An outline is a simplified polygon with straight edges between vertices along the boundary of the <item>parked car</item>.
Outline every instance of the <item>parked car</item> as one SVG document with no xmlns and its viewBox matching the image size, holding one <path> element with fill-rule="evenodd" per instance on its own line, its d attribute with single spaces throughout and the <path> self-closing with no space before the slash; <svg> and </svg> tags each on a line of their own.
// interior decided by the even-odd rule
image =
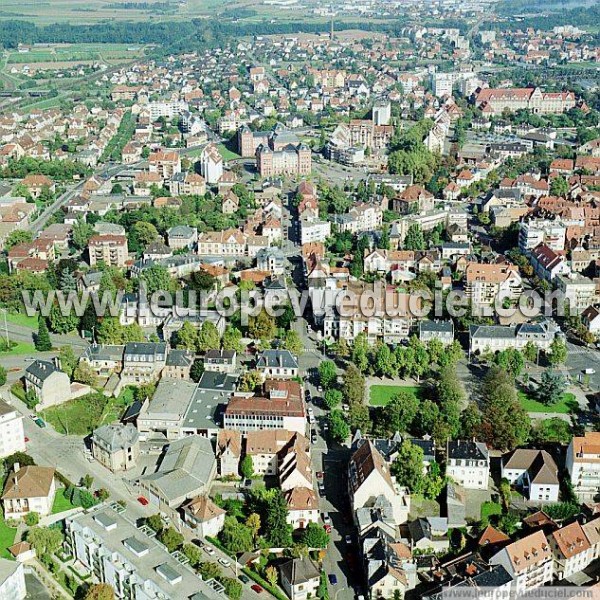
<svg viewBox="0 0 600 600">
<path fill-rule="evenodd" d="M 44 420 L 40 418 L 35 419 L 35 423 L 38 427 L 43 428 L 44 428 L 47 426 Z"/>
<path fill-rule="evenodd" d="M 259 585 L 257 584 L 253 584 L 251 587 L 252 590 L 258 594 L 262 593 L 263 592 L 263 588 Z"/>
<path fill-rule="evenodd" d="M 318 485 L 318 489 L 321 494 L 324 494 L 325 492 L 325 487 L 323 482 L 321 481 L 319 481 Z"/>
<path fill-rule="evenodd" d="M 231 565 L 230 561 L 224 558 L 220 558 L 218 561 L 221 565 L 227 568 L 231 566 Z"/>
<path fill-rule="evenodd" d="M 215 552 L 211 546 L 205 545 L 203 548 L 203 549 L 208 555 L 213 556 L 215 555 Z"/>
<path fill-rule="evenodd" d="M 352 543 L 352 537 L 350 535 L 346 535 L 345 538 L 345 542 L 347 545 L 351 545 Z"/>
<path fill-rule="evenodd" d="M 250 580 L 246 575 L 242 574 L 239 577 L 239 579 L 243 582 L 241 583 L 247 584 L 251 581 Z"/>
<path fill-rule="evenodd" d="M 331 519 L 328 513 L 329 512 L 323 512 L 322 515 L 322 519 L 325 524 L 331 525 Z"/>
<path fill-rule="evenodd" d="M 332 530 L 332 526 L 330 525 L 325 524 L 324 523 L 323 528 L 326 532 L 326 533 L 330 534 Z"/>
<path fill-rule="evenodd" d="M 328 575 L 328 578 L 331 585 L 336 585 L 338 581 L 337 578 L 338 577 L 334 574 L 332 573 Z"/>
<path fill-rule="evenodd" d="M 324 473 L 321 471 L 320 471 L 316 473 L 316 476 L 318 480 L 322 480 L 324 476 Z"/>
<path fill-rule="evenodd" d="M 137 499 L 139 503 L 143 506 L 147 506 L 149 503 L 149 501 L 143 496 L 139 496 Z"/>
</svg>

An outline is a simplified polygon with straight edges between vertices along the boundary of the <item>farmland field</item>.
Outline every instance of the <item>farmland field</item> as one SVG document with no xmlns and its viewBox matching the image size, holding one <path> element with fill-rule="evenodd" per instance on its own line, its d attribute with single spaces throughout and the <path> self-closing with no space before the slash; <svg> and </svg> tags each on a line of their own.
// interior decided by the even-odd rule
<svg viewBox="0 0 600 600">
<path fill-rule="evenodd" d="M 144 48 L 137 45 L 117 44 L 84 44 L 55 44 L 32 47 L 28 52 L 11 51 L 8 55 L 8 65 L 31 64 L 48 66 L 48 65 L 60 66 L 54 63 L 65 63 L 65 66 L 82 63 L 99 62 L 108 62 L 124 60 L 132 60 L 142 55 Z"/>
</svg>

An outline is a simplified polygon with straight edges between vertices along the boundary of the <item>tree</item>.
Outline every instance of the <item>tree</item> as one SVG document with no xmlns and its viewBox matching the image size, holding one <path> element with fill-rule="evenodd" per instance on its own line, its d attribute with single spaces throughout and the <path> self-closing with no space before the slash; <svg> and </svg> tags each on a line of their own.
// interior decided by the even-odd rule
<svg viewBox="0 0 600 600">
<path fill-rule="evenodd" d="M 472 439 L 477 437 L 481 428 L 482 418 L 481 412 L 475 403 L 471 402 L 467 406 L 462 412 L 460 418 L 460 436 L 464 439 Z"/>
<path fill-rule="evenodd" d="M 238 389 L 245 392 L 254 391 L 262 382 L 262 377 L 259 371 L 254 370 L 242 373 L 239 384 Z"/>
<path fill-rule="evenodd" d="M 35 526 L 27 533 L 27 540 L 35 550 L 38 557 L 43 560 L 47 559 L 61 547 L 64 537 L 60 529 L 52 527 L 45 527 Z"/>
<path fill-rule="evenodd" d="M 369 433 L 372 427 L 372 423 L 369 408 L 363 404 L 351 403 L 348 418 L 351 428 L 355 430 L 360 429 L 364 433 Z"/>
<path fill-rule="evenodd" d="M 267 501 L 265 525 L 266 537 L 272 546 L 286 548 L 291 546 L 292 542 L 292 527 L 287 522 L 287 516 L 288 512 L 287 505 L 283 492 L 279 489 L 275 489 L 271 498 Z"/>
<path fill-rule="evenodd" d="M 245 455 L 240 464 L 240 472 L 242 476 L 246 479 L 250 479 L 254 476 L 252 455 Z"/>
<path fill-rule="evenodd" d="M 421 493 L 423 489 L 423 464 L 424 454 L 422 449 L 409 441 L 405 439 L 400 446 L 397 457 L 392 464 L 391 470 L 399 485 L 407 487 L 413 493 Z"/>
<path fill-rule="evenodd" d="M 192 543 L 188 543 L 183 546 L 182 550 L 183 554 L 187 557 L 190 562 L 190 565 L 194 568 L 198 567 L 202 561 L 202 553 L 199 547 Z"/>
<path fill-rule="evenodd" d="M 343 397 L 342 392 L 336 389 L 327 389 L 324 394 L 323 400 L 325 404 L 330 410 L 336 407 L 342 403 Z"/>
<path fill-rule="evenodd" d="M 94 229 L 92 226 L 81 219 L 77 219 L 79 220 L 73 225 L 72 236 L 72 241 L 74 246 L 79 250 L 84 250 L 88 245 L 89 240 L 94 234 Z"/>
<path fill-rule="evenodd" d="M 411 250 L 416 251 L 425 249 L 425 242 L 422 230 L 418 223 L 414 223 L 409 226 L 406 234 L 403 245 L 406 250 Z"/>
<path fill-rule="evenodd" d="M 97 383 L 97 377 L 95 372 L 92 368 L 88 363 L 80 362 L 76 367 L 73 373 L 73 379 L 78 382 L 85 384 L 83 385 L 95 386 Z"/>
<path fill-rule="evenodd" d="M 546 369 L 541 376 L 539 386 L 536 391 L 536 396 L 540 402 L 548 406 L 554 405 L 560 401 L 564 393 L 566 386 L 566 379 L 560 374 L 555 372 L 551 369 Z"/>
<path fill-rule="evenodd" d="M 39 523 L 40 517 L 39 513 L 35 512 L 36 511 L 32 511 L 26 514 L 25 521 L 26 525 L 31 527 L 36 525 Z"/>
<path fill-rule="evenodd" d="M 270 565 L 266 567 L 265 572 L 265 577 L 271 586 L 276 586 L 278 581 L 278 575 L 277 570 L 274 566 Z"/>
<path fill-rule="evenodd" d="M 564 197 L 568 194 L 569 190 L 569 185 L 565 178 L 561 176 L 559 176 L 552 179 L 550 186 L 550 194 L 553 196 L 560 196 Z"/>
<path fill-rule="evenodd" d="M 551 366 L 557 366 L 564 363 L 567 357 L 567 348 L 565 342 L 558 338 L 555 338 L 550 346 L 549 352 L 547 355 L 548 360 Z"/>
<path fill-rule="evenodd" d="M 171 554 L 173 552 L 183 544 L 184 538 L 182 534 L 178 532 L 174 527 L 168 527 L 163 529 L 158 533 L 157 538 L 168 550 Z"/>
<path fill-rule="evenodd" d="M 242 596 L 243 590 L 242 583 L 233 578 L 227 577 L 220 577 L 219 582 L 224 586 L 227 597 L 231 600 L 239 600 Z"/>
<path fill-rule="evenodd" d="M 165 266 L 158 264 L 153 264 L 142 272 L 139 278 L 139 283 L 143 282 L 145 285 L 146 292 L 149 297 L 156 292 L 168 292 L 173 290 L 175 281 L 171 276 L 169 272 Z"/>
<path fill-rule="evenodd" d="M 417 414 L 419 406 L 419 402 L 415 395 L 409 391 L 403 390 L 393 396 L 390 400 L 385 410 L 388 426 L 388 433 L 405 432 L 409 430 Z"/>
<path fill-rule="evenodd" d="M 86 474 L 81 478 L 80 485 L 85 488 L 89 490 L 92 486 L 94 481 L 94 477 L 89 474 Z"/>
<path fill-rule="evenodd" d="M 243 349 L 241 341 L 242 337 L 242 332 L 234 326 L 230 325 L 225 329 L 221 342 L 224 350 L 229 350 L 237 352 L 241 352 Z"/>
<path fill-rule="evenodd" d="M 7 378 L 7 372 L 5 367 L 0 365 L 0 386 L 2 386 L 6 384 Z"/>
<path fill-rule="evenodd" d="M 137 221 L 133 226 L 131 232 L 133 244 L 132 245 L 140 249 L 146 248 L 151 243 L 158 240 L 160 236 L 155 226 L 148 222 L 142 221 Z"/>
<path fill-rule="evenodd" d="M 205 371 L 204 362 L 200 359 L 195 359 L 190 369 L 190 377 L 193 381 L 197 383 L 200 379 Z"/>
<path fill-rule="evenodd" d="M 220 335 L 216 326 L 208 320 L 203 323 L 198 335 L 198 343 L 197 347 L 199 352 L 206 352 L 207 350 L 220 348 Z"/>
<path fill-rule="evenodd" d="M 538 355 L 538 350 L 537 346 L 530 341 L 528 341 L 524 348 L 522 352 L 523 356 L 527 361 L 532 362 L 536 362 Z"/>
<path fill-rule="evenodd" d="M 425 435 L 431 435 L 434 428 L 435 423 L 440 420 L 440 411 L 438 405 L 430 399 L 425 399 L 420 405 L 417 413 L 417 417 L 414 420 L 413 429 L 416 435 L 422 436 Z"/>
<path fill-rule="evenodd" d="M 318 368 L 319 374 L 319 380 L 322 387 L 327 390 L 332 387 L 335 383 L 337 379 L 337 370 L 334 362 L 329 360 L 325 360 L 320 363 Z"/>
<path fill-rule="evenodd" d="M 494 362 L 501 367 L 513 375 L 513 377 L 518 377 L 524 369 L 525 361 L 522 353 L 517 348 L 508 348 L 497 353 L 494 358 Z"/>
<path fill-rule="evenodd" d="M 351 360 L 361 373 L 365 372 L 369 366 L 369 355 L 370 349 L 368 340 L 365 334 L 361 332 L 356 337 L 352 347 Z"/>
<path fill-rule="evenodd" d="M 50 351 L 52 348 L 52 344 L 50 336 L 46 322 L 43 316 L 39 314 L 38 321 L 38 331 L 35 337 L 35 349 L 41 352 Z"/>
<path fill-rule="evenodd" d="M 78 360 L 71 346 L 61 346 L 59 353 L 60 368 L 71 378 L 78 363 Z"/>
<path fill-rule="evenodd" d="M 253 534 L 250 528 L 243 524 L 238 522 L 234 517 L 226 516 L 224 527 L 220 534 L 220 538 L 225 547 L 232 553 L 248 552 L 252 550 L 254 546 L 253 539 Z"/>
<path fill-rule="evenodd" d="M 217 563 L 209 562 L 204 562 L 199 565 L 198 570 L 199 573 L 204 580 L 215 579 L 219 579 L 222 577 L 222 573 L 221 569 Z"/>
<path fill-rule="evenodd" d="M 351 363 L 345 371 L 343 382 L 342 392 L 348 403 L 353 404 L 361 404 L 364 400 L 364 394 L 365 380 L 359 369 Z"/>
<path fill-rule="evenodd" d="M 329 543 L 329 536 L 322 526 L 314 522 L 310 522 L 302 534 L 301 539 L 302 543 L 311 549 L 316 548 L 321 548 L 323 549 L 327 547 Z"/>
<path fill-rule="evenodd" d="M 111 585 L 104 583 L 97 584 L 93 584 L 87 591 L 85 596 L 85 600 L 114 600 L 115 596 L 113 587 Z"/>
<path fill-rule="evenodd" d="M 257 513 L 251 513 L 246 520 L 246 526 L 250 528 L 252 532 L 254 540 L 256 540 L 258 536 L 261 526 L 261 516 Z"/>
<path fill-rule="evenodd" d="M 288 330 L 285 335 L 283 347 L 288 350 L 293 354 L 298 355 L 303 351 L 304 347 L 303 343 L 298 333 L 294 330 Z"/>
<path fill-rule="evenodd" d="M 383 377 L 393 377 L 396 375 L 397 369 L 396 357 L 392 352 L 387 344 L 380 344 L 376 351 L 375 360 L 376 370 Z"/>
<path fill-rule="evenodd" d="M 176 337 L 175 344 L 178 349 L 184 349 L 195 352 L 198 344 L 198 331 L 190 321 L 184 321 L 184 322 L 180 329 L 176 332 L 175 337 Z"/>
<path fill-rule="evenodd" d="M 248 332 L 253 339 L 270 340 L 275 337 L 276 329 L 276 324 L 274 318 L 268 315 L 268 314 L 263 308 L 257 316 L 249 316 Z"/>
<path fill-rule="evenodd" d="M 532 434 L 533 441 L 540 444 L 550 443 L 557 444 L 568 444 L 572 438 L 572 434 L 570 424 L 566 421 L 558 417 L 549 418 L 536 423 L 533 429 Z"/>
<path fill-rule="evenodd" d="M 30 231 L 17 229 L 9 234 L 4 244 L 4 250 L 8 252 L 12 248 L 17 245 L 23 243 L 31 243 L 33 240 L 33 235 Z"/>
<path fill-rule="evenodd" d="M 157 513 L 146 518 L 145 520 L 145 524 L 157 533 L 163 529 L 164 525 L 161 515 Z"/>
<path fill-rule="evenodd" d="M 57 302 L 52 305 L 48 319 L 49 321 L 50 328 L 54 333 L 65 334 L 76 330 L 79 324 L 79 317 L 74 312 L 64 313 L 58 302 Z"/>
<path fill-rule="evenodd" d="M 519 401 L 512 376 L 500 367 L 493 366 L 485 377 L 482 388 L 483 404 L 481 433 L 484 440 L 491 446 L 499 450 L 509 451 L 525 443 L 529 436 L 531 425 L 530 420 Z"/>
</svg>

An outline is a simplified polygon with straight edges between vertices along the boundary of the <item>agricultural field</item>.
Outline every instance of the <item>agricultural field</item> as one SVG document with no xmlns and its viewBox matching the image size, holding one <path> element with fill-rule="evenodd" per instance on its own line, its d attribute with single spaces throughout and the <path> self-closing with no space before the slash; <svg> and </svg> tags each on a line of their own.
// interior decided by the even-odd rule
<svg viewBox="0 0 600 600">
<path fill-rule="evenodd" d="M 12 65 L 35 65 L 39 68 L 45 68 L 49 66 L 53 68 L 73 66 L 77 64 L 98 62 L 109 63 L 114 63 L 127 60 L 132 60 L 143 55 L 144 48 L 136 45 L 118 44 L 57 44 L 36 46 L 26 51 L 12 51 L 8 53 L 7 60 L 8 69 Z"/>
</svg>

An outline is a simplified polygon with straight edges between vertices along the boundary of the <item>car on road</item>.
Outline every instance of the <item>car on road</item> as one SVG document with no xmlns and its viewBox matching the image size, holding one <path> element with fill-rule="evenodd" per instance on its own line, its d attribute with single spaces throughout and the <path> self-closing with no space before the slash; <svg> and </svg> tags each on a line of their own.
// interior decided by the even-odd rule
<svg viewBox="0 0 600 600">
<path fill-rule="evenodd" d="M 346 535 L 345 538 L 345 542 L 347 545 L 351 545 L 352 543 L 352 537 L 350 535 Z"/>
<path fill-rule="evenodd" d="M 314 430 L 311 433 L 311 443 L 313 444 L 317 443 L 318 439 L 317 434 Z"/>
<path fill-rule="evenodd" d="M 316 476 L 318 480 L 322 480 L 324 476 L 324 473 L 321 471 L 320 471 L 316 473 Z"/>
<path fill-rule="evenodd" d="M 325 524 L 331 525 L 331 519 L 328 513 L 329 512 L 323 512 L 322 515 L 322 519 Z"/>
<path fill-rule="evenodd" d="M 325 524 L 324 523 L 323 528 L 326 532 L 326 533 L 330 534 L 332 530 L 332 526 L 330 525 Z"/>
<path fill-rule="evenodd" d="M 31 440 L 27 437 L 24 438 L 25 443 L 27 443 Z"/>
<path fill-rule="evenodd" d="M 323 495 L 325 492 L 325 487 L 323 482 L 321 481 L 319 481 L 318 484 L 318 489 L 320 494 Z"/>
<path fill-rule="evenodd" d="M 244 584 L 248 584 L 250 581 L 249 577 L 243 574 L 241 574 L 240 576 L 239 574 L 239 578 Z"/>
<path fill-rule="evenodd" d="M 38 418 L 36 414 L 34 413 L 33 413 L 29 415 L 30 419 L 32 419 L 34 421 Z"/>
<path fill-rule="evenodd" d="M 228 560 L 224 558 L 220 558 L 218 561 L 221 565 L 227 568 L 231 566 L 231 562 Z"/>
<path fill-rule="evenodd" d="M 338 577 L 334 574 L 332 573 L 328 575 L 328 579 L 331 585 L 336 585 L 338 581 L 337 578 Z"/>
<path fill-rule="evenodd" d="M 43 428 L 44 428 L 47 426 L 44 420 L 40 418 L 35 419 L 35 423 L 38 427 Z"/>
<path fill-rule="evenodd" d="M 263 588 L 259 585 L 257 584 L 253 584 L 251 587 L 251 588 L 255 593 L 259 594 L 263 592 Z"/>
<path fill-rule="evenodd" d="M 147 506 L 149 503 L 149 501 L 143 496 L 141 496 L 137 498 L 137 501 L 143 506 Z"/>
<path fill-rule="evenodd" d="M 208 555 L 213 556 L 215 555 L 215 552 L 211 546 L 205 545 L 203 548 L 203 549 Z"/>
</svg>

